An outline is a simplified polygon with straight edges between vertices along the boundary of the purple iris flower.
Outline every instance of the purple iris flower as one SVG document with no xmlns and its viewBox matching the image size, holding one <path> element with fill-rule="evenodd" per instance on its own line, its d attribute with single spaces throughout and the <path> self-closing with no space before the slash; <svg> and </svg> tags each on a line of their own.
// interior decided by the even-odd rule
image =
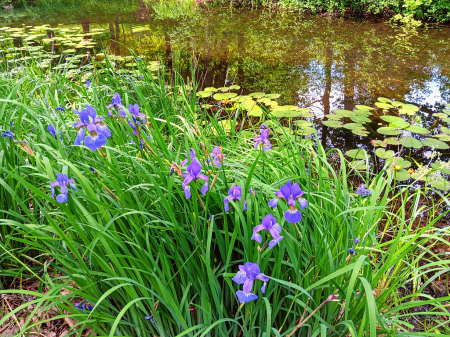
<svg viewBox="0 0 450 337">
<path fill-rule="evenodd" d="M 280 225 L 276 223 L 276 218 L 271 215 L 273 214 L 267 214 L 263 219 L 261 225 L 256 226 L 253 230 L 253 234 L 251 239 L 256 241 L 260 243 L 262 242 L 262 238 L 260 234 L 257 233 L 264 230 L 271 234 L 273 238 L 269 243 L 269 249 L 271 249 L 281 241 L 285 237 L 278 235 L 281 233 L 281 229 Z"/>
<path fill-rule="evenodd" d="M 7 131 L 1 134 L 3 135 L 0 136 L 4 137 L 8 137 L 14 140 L 14 136 L 12 132 L 11 131 Z"/>
<path fill-rule="evenodd" d="M 144 76 L 141 75 L 137 76 L 141 79 L 144 79 Z"/>
<path fill-rule="evenodd" d="M 74 190 L 78 191 L 74 184 L 74 180 L 72 177 L 70 180 L 66 174 L 55 174 L 57 178 L 57 182 L 50 182 L 52 197 L 54 197 L 55 192 L 55 188 L 56 186 L 60 186 L 61 194 L 59 194 L 56 198 L 57 203 L 62 203 L 67 202 L 68 198 L 68 192 L 67 185 L 70 185 Z"/>
<path fill-rule="evenodd" d="M 136 61 L 141 61 L 142 59 L 138 57 L 137 56 Z"/>
<path fill-rule="evenodd" d="M 56 107 L 55 110 L 57 111 L 61 111 L 65 112 L 67 110 L 62 106 L 58 106 L 60 107 Z"/>
<path fill-rule="evenodd" d="M 264 123 L 263 123 L 260 128 L 260 135 L 254 138 L 255 143 L 254 148 L 257 149 L 258 145 L 260 145 L 264 151 L 272 149 L 272 146 L 269 140 L 268 139 L 270 132 L 270 130 L 265 127 Z"/>
<path fill-rule="evenodd" d="M 185 179 L 182 184 L 182 186 L 185 192 L 186 199 L 190 199 L 191 195 L 189 183 L 192 181 L 196 181 L 199 179 L 205 181 L 205 183 L 202 188 L 201 191 L 202 194 L 205 195 L 208 189 L 208 182 L 209 178 L 205 175 L 201 174 L 201 168 L 202 170 L 201 164 L 195 157 L 195 151 L 191 148 L 191 164 L 187 167 L 186 171 L 183 175 Z"/>
<path fill-rule="evenodd" d="M 91 80 L 87 80 L 85 83 L 85 88 L 89 88 L 91 83 Z"/>
<path fill-rule="evenodd" d="M 265 293 L 266 285 L 270 278 L 261 274 L 259 266 L 256 263 L 248 262 L 243 265 L 239 265 L 239 272 L 231 279 L 238 284 L 244 284 L 243 291 L 240 290 L 236 292 L 236 294 L 240 302 L 241 303 L 245 302 L 249 303 L 251 301 L 255 300 L 259 297 L 252 292 L 253 282 L 258 279 L 264 282 L 264 283 L 261 289 L 262 292 Z"/>
<path fill-rule="evenodd" d="M 368 189 L 367 188 L 366 184 L 361 184 L 360 187 L 358 187 L 355 193 L 361 196 L 362 197 L 370 196 L 371 195 L 371 191 Z"/>
<path fill-rule="evenodd" d="M 144 319 L 149 320 L 152 324 L 157 325 L 157 323 L 155 319 L 154 320 L 153 315 L 149 316 L 145 316 Z"/>
<path fill-rule="evenodd" d="M 75 308 L 79 309 L 80 310 L 85 310 L 92 311 L 93 309 L 92 305 L 88 304 L 87 306 L 85 302 L 80 302 L 75 304 L 74 303 Z"/>
<path fill-rule="evenodd" d="M 217 168 L 220 168 L 222 165 L 224 161 L 224 157 L 227 155 L 222 152 L 222 147 L 220 146 L 216 146 L 210 155 L 213 159 L 213 166 Z M 211 161 L 210 159 L 207 160 Z"/>
<path fill-rule="evenodd" d="M 116 93 L 115 93 L 112 98 L 111 101 L 113 102 L 109 105 L 105 107 L 109 110 L 112 108 L 115 108 L 119 113 L 121 116 L 126 117 L 126 113 L 122 110 L 122 106 L 123 107 L 120 94 Z M 108 116 L 111 116 L 110 111 L 108 111 Z"/>
<path fill-rule="evenodd" d="M 348 251 L 353 255 L 357 255 L 356 251 L 354 250 L 354 246 L 350 246 L 352 247 L 346 250 Z"/>
<path fill-rule="evenodd" d="M 354 240 L 355 244 L 357 244 L 361 241 L 359 240 L 361 239 L 357 238 Z"/>
<path fill-rule="evenodd" d="M 15 126 L 14 125 L 14 124 L 11 120 L 10 123 L 11 127 Z"/>
<path fill-rule="evenodd" d="M 234 186 L 234 185 L 229 189 L 228 194 L 228 196 L 224 198 L 224 208 L 227 213 L 229 211 L 229 207 L 228 203 L 232 200 L 238 200 L 240 203 L 241 199 L 241 193 L 242 189 L 241 186 Z M 244 204 L 243 211 L 246 211 L 247 209 L 247 202 L 245 199 Z"/>
<path fill-rule="evenodd" d="M 56 135 L 56 131 L 54 127 L 50 124 L 49 124 L 47 128 L 47 132 L 48 130 L 54 138 Z"/>
<path fill-rule="evenodd" d="M 96 172 L 94 168 L 92 167 L 90 167 L 91 170 L 94 174 Z"/>
<path fill-rule="evenodd" d="M 102 122 L 105 119 L 102 117 L 96 117 L 97 111 L 92 107 L 86 104 L 86 108 L 81 111 L 75 111 L 80 117 L 80 121 L 74 124 L 73 127 L 78 127 L 78 133 L 74 145 L 81 145 L 81 143 L 84 139 L 84 145 L 86 145 L 90 150 L 94 151 L 100 148 L 107 143 L 107 137 L 111 137 L 111 133 L 107 126 Z M 85 137 L 85 128 L 90 134 Z"/>
<path fill-rule="evenodd" d="M 284 214 L 286 221 L 290 223 L 296 223 L 300 221 L 302 217 L 301 213 L 296 207 L 296 199 L 299 199 L 300 209 L 305 209 L 308 203 L 306 199 L 301 197 L 305 192 L 301 190 L 298 183 L 292 184 L 290 180 L 287 181 L 289 182 L 280 187 L 280 191 L 275 192 L 277 197 L 268 202 L 269 207 L 276 208 L 279 199 L 283 199 L 287 201 L 289 205 L 289 209 Z"/>
<path fill-rule="evenodd" d="M 144 118 L 145 116 L 144 114 L 139 112 L 140 108 L 139 103 L 138 105 L 137 103 L 133 105 L 129 104 L 129 111 L 132 115 L 134 119 L 139 118 Z"/>
</svg>

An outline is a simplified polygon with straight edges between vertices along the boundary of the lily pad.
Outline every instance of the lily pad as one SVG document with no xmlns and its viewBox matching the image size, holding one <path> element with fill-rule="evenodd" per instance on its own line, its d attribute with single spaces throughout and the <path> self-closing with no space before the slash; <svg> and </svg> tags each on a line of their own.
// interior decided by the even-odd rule
<svg viewBox="0 0 450 337">
<path fill-rule="evenodd" d="M 423 147 L 422 143 L 418 140 L 412 137 L 404 137 L 399 140 L 400 145 L 401 145 L 407 148 L 414 148 L 418 149 Z"/>
<path fill-rule="evenodd" d="M 381 116 L 380 118 L 385 121 L 391 123 L 400 122 L 404 122 L 404 119 L 399 117 L 393 116 Z"/>
<path fill-rule="evenodd" d="M 390 122 L 389 127 L 392 127 L 398 129 L 402 129 L 406 128 L 410 126 L 410 124 L 404 121 L 397 121 L 392 123 L 391 124 Z"/>
<path fill-rule="evenodd" d="M 263 113 L 263 111 L 259 106 L 255 105 L 253 107 L 249 109 L 248 114 L 249 116 L 253 116 L 258 117 L 262 115 Z"/>
<path fill-rule="evenodd" d="M 384 103 L 390 103 L 393 101 L 387 98 L 382 97 L 378 97 L 378 101 Z"/>
<path fill-rule="evenodd" d="M 444 109 L 443 112 L 444 113 L 447 115 L 450 115 L 450 109 Z"/>
<path fill-rule="evenodd" d="M 407 130 L 413 133 L 422 134 L 429 134 L 430 132 L 430 131 L 424 128 L 419 126 L 414 125 L 410 127 Z"/>
<path fill-rule="evenodd" d="M 394 157 L 392 158 L 388 158 L 386 161 L 386 165 L 390 165 L 389 166 L 393 163 L 397 166 L 398 165 L 402 167 L 400 168 L 406 169 L 410 167 L 412 163 L 400 157 Z"/>
<path fill-rule="evenodd" d="M 353 122 L 360 123 L 368 123 L 372 121 L 366 117 L 358 116 L 352 116 L 350 117 Z"/>
<path fill-rule="evenodd" d="M 203 98 L 204 98 L 208 97 L 212 95 L 212 92 L 210 91 L 200 91 L 198 92 L 197 92 L 196 96 Z"/>
<path fill-rule="evenodd" d="M 444 134 L 437 134 L 439 135 L 435 135 L 431 136 L 434 137 L 446 142 L 450 141 L 450 135 Z"/>
<path fill-rule="evenodd" d="M 450 129 L 446 127 L 441 127 L 441 131 L 445 133 L 450 135 Z"/>
<path fill-rule="evenodd" d="M 358 136 L 365 137 L 369 136 L 368 135 L 368 132 L 366 130 L 358 129 L 356 130 L 352 130 L 352 133 Z"/>
<path fill-rule="evenodd" d="M 376 152 L 375 150 L 375 155 L 382 159 L 386 159 L 390 158 L 394 156 L 394 151 L 390 150 L 386 151 L 385 149 L 381 148 L 377 148 Z"/>
<path fill-rule="evenodd" d="M 332 114 L 328 114 L 330 115 L 325 115 L 328 119 L 335 120 L 339 120 L 343 117 L 341 116 L 336 115 Z"/>
<path fill-rule="evenodd" d="M 434 117 L 443 118 L 447 118 L 448 116 L 447 114 L 443 113 L 434 113 L 433 115 Z"/>
<path fill-rule="evenodd" d="M 345 155 L 351 158 L 356 159 L 365 159 L 367 155 L 367 152 L 363 149 L 353 149 L 345 152 Z"/>
<path fill-rule="evenodd" d="M 216 92 L 218 90 L 216 88 L 212 87 L 206 87 L 208 88 L 204 88 L 204 91 Z"/>
<path fill-rule="evenodd" d="M 429 181 L 429 184 L 433 187 L 439 189 L 443 191 L 446 191 L 450 189 L 450 182 L 444 179 L 445 178 L 442 178 L 438 179 Z"/>
<path fill-rule="evenodd" d="M 310 135 L 316 132 L 317 131 L 313 128 L 307 127 L 302 127 L 304 128 L 300 128 L 297 132 L 300 136 L 301 135 L 305 136 Z"/>
<path fill-rule="evenodd" d="M 235 93 L 216 93 L 218 94 L 214 94 L 213 98 L 216 100 L 224 100 L 232 98 L 238 95 Z"/>
<path fill-rule="evenodd" d="M 397 108 L 402 106 L 404 103 L 397 101 L 391 101 L 390 104 Z"/>
<path fill-rule="evenodd" d="M 373 108 L 368 106 L 362 105 L 356 105 L 355 107 L 359 110 L 363 110 L 368 111 L 373 110 Z"/>
<path fill-rule="evenodd" d="M 447 123 L 450 123 L 450 118 L 445 118 L 441 120 L 445 122 Z"/>
<path fill-rule="evenodd" d="M 350 130 L 364 130 L 364 128 L 362 124 L 358 123 L 347 123 L 349 124 L 345 124 L 343 127 Z"/>
<path fill-rule="evenodd" d="M 308 127 L 313 125 L 313 123 L 306 121 L 302 120 L 298 120 L 293 123 L 299 127 Z"/>
<path fill-rule="evenodd" d="M 411 177 L 410 173 L 405 169 L 400 169 L 399 171 L 395 170 L 394 176 L 395 180 L 400 181 L 404 181 L 410 179 Z"/>
<path fill-rule="evenodd" d="M 257 92 L 249 94 L 249 96 L 256 98 L 260 98 L 265 97 L 265 93 L 261 92 Z"/>
<path fill-rule="evenodd" d="M 228 88 L 231 90 L 239 90 L 241 87 L 238 85 L 232 85 Z"/>
<path fill-rule="evenodd" d="M 434 169 L 438 169 L 442 172 L 448 174 L 450 174 L 450 162 L 446 162 L 438 161 L 440 162 L 432 163 L 431 165 Z"/>
<path fill-rule="evenodd" d="M 381 127 L 377 129 L 377 132 L 381 134 L 388 135 L 397 135 L 402 133 L 394 128 L 390 127 Z"/>
<path fill-rule="evenodd" d="M 279 95 L 281 94 L 267 94 L 266 97 L 270 99 L 275 99 L 281 96 Z"/>
<path fill-rule="evenodd" d="M 340 109 L 335 110 L 333 112 L 337 115 L 344 117 L 350 117 L 355 115 L 352 111 Z"/>
<path fill-rule="evenodd" d="M 355 161 L 351 163 L 349 163 L 349 165 L 350 167 L 357 170 L 366 170 L 367 168 L 367 166 L 364 161 Z"/>
<path fill-rule="evenodd" d="M 411 104 L 404 104 L 402 107 L 402 109 L 406 110 L 410 110 L 416 112 L 419 110 L 419 107 L 416 106 Z"/>
<path fill-rule="evenodd" d="M 426 138 L 426 139 L 422 141 L 422 144 L 426 146 L 434 147 L 436 149 L 449 149 L 449 146 L 445 143 L 439 140 L 438 140 L 431 138 Z"/>
<path fill-rule="evenodd" d="M 375 105 L 380 108 L 388 110 L 386 109 L 389 109 L 393 108 L 393 106 L 389 104 L 386 103 L 376 102 Z"/>
<path fill-rule="evenodd" d="M 340 128 L 344 126 L 344 124 L 342 122 L 338 121 L 331 120 L 329 121 L 325 121 L 324 120 L 323 125 L 329 126 L 327 127 Z"/>
<path fill-rule="evenodd" d="M 386 143 L 380 140 L 371 140 L 371 144 L 375 147 L 386 147 L 387 145 Z"/>
</svg>

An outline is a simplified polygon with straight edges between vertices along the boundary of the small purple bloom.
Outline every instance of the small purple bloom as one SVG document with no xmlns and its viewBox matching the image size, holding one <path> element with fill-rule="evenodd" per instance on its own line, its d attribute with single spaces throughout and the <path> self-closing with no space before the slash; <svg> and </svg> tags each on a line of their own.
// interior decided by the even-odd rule
<svg viewBox="0 0 450 337">
<path fill-rule="evenodd" d="M 10 123 L 11 127 L 15 126 L 14 125 L 14 124 L 11 120 Z"/>
<path fill-rule="evenodd" d="M 357 255 L 356 251 L 354 250 L 354 246 L 350 246 L 352 247 L 346 250 L 348 251 L 353 255 Z"/>
<path fill-rule="evenodd" d="M 265 293 L 266 285 L 270 278 L 261 274 L 259 266 L 256 263 L 248 262 L 243 265 L 239 265 L 239 272 L 231 279 L 238 284 L 244 284 L 243 291 L 240 290 L 236 292 L 236 294 L 240 302 L 241 303 L 246 302 L 248 303 L 258 298 L 259 297 L 252 292 L 253 282 L 258 279 L 264 282 L 264 283 L 261 289 L 262 292 Z"/>
<path fill-rule="evenodd" d="M 141 79 L 144 79 L 144 76 L 141 75 L 137 76 Z"/>
<path fill-rule="evenodd" d="M 265 126 L 264 124 L 262 124 L 260 129 L 260 135 L 254 138 L 255 143 L 254 148 L 257 149 L 259 144 L 262 148 L 263 150 L 264 151 L 272 149 L 272 146 L 269 140 L 268 139 L 270 132 L 270 130 L 265 128 Z M 262 128 L 263 125 L 264 125 L 264 128 Z"/>
<path fill-rule="evenodd" d="M 138 57 L 137 59 L 136 57 L 136 61 L 141 61 L 142 59 Z"/>
<path fill-rule="evenodd" d="M 14 136 L 12 132 L 11 131 L 7 131 L 1 134 L 3 135 L 0 136 L 4 137 L 8 137 L 14 140 Z"/>
<path fill-rule="evenodd" d="M 150 316 L 145 316 L 144 319 L 149 320 L 152 324 L 156 325 L 157 324 L 155 320 L 152 315 Z"/>
<path fill-rule="evenodd" d="M 308 203 L 306 199 L 301 196 L 306 192 L 301 190 L 298 183 L 292 184 L 289 179 L 286 184 L 280 187 L 280 191 L 274 192 L 278 197 L 273 199 L 268 202 L 269 207 L 276 208 L 279 199 L 283 199 L 288 202 L 289 208 L 284 215 L 287 222 L 292 223 L 296 223 L 300 221 L 302 217 L 301 213 L 296 207 L 296 199 L 299 199 L 300 209 L 305 209 Z"/>
<path fill-rule="evenodd" d="M 87 80 L 85 83 L 85 88 L 89 88 L 91 83 L 91 80 Z"/>
<path fill-rule="evenodd" d="M 90 167 L 91 171 L 94 173 L 95 173 L 95 169 L 92 167 Z"/>
<path fill-rule="evenodd" d="M 67 110 L 62 106 L 58 106 L 60 107 L 56 107 L 55 110 L 57 111 L 61 111 L 65 112 Z"/>
<path fill-rule="evenodd" d="M 213 152 L 209 156 L 213 158 L 213 166 L 216 168 L 221 168 L 222 165 L 224 161 L 224 156 L 225 158 L 226 154 L 223 154 L 221 146 L 216 146 L 213 150 Z M 211 161 L 209 158 L 208 160 L 211 162 Z"/>
<path fill-rule="evenodd" d="M 182 186 L 185 192 L 186 199 L 189 199 L 191 196 L 190 187 L 189 185 L 191 181 L 196 181 L 199 179 L 205 181 L 205 183 L 201 190 L 201 194 L 205 195 L 208 189 L 208 184 L 209 178 L 205 175 L 201 174 L 201 168 L 202 170 L 201 164 L 195 157 L 195 151 L 191 148 L 191 164 L 187 167 L 186 171 L 183 175 L 185 179 L 182 184 Z"/>
<path fill-rule="evenodd" d="M 224 198 L 224 208 L 227 213 L 229 211 L 229 207 L 228 203 L 233 200 L 238 200 L 240 203 L 241 199 L 241 193 L 242 189 L 241 186 L 234 186 L 234 185 L 229 189 L 228 194 L 228 196 Z M 247 202 L 245 199 L 244 204 L 243 211 L 246 211 L 247 209 Z"/>
<path fill-rule="evenodd" d="M 113 108 L 117 111 L 118 111 L 121 116 L 126 117 L 126 113 L 122 110 L 123 107 L 120 94 L 116 93 L 115 93 L 111 99 L 112 103 L 105 107 L 109 110 Z M 110 116 L 111 115 L 110 111 L 108 111 L 108 116 Z"/>
<path fill-rule="evenodd" d="M 357 244 L 361 241 L 359 240 L 361 239 L 357 238 L 354 240 L 355 244 Z"/>
<path fill-rule="evenodd" d="M 253 234 L 251 239 L 256 241 L 260 243 L 262 242 L 262 238 L 260 234 L 257 233 L 264 230 L 271 234 L 273 238 L 269 243 L 269 249 L 271 249 L 281 241 L 285 237 L 278 235 L 281 233 L 281 229 L 280 225 L 276 223 L 276 218 L 271 215 L 273 214 L 267 214 L 263 219 L 261 225 L 256 226 L 253 230 Z"/>
<path fill-rule="evenodd" d="M 67 202 L 68 198 L 68 192 L 67 185 L 70 185 L 74 190 L 78 191 L 74 184 L 74 180 L 72 177 L 70 180 L 66 174 L 55 174 L 57 178 L 57 182 L 50 182 L 52 197 L 54 197 L 55 191 L 55 187 L 59 185 L 61 192 L 56 198 L 57 203 L 62 203 Z"/>
<path fill-rule="evenodd" d="M 260 130 L 267 129 L 266 125 L 264 124 L 266 123 L 262 123 L 260 126 Z"/>
<path fill-rule="evenodd" d="M 133 105 L 129 104 L 129 111 L 132 115 L 135 118 L 139 117 L 140 118 L 144 118 L 145 116 L 144 114 L 139 112 L 140 108 L 139 103 L 138 105 L 137 103 Z"/>
<path fill-rule="evenodd" d="M 371 191 L 368 189 L 367 188 L 366 184 L 361 184 L 357 189 L 355 193 L 361 196 L 362 197 L 370 196 L 371 195 Z"/>
<path fill-rule="evenodd" d="M 85 310 L 92 311 L 93 309 L 92 305 L 88 304 L 87 306 L 85 302 L 79 302 L 74 305 L 77 309 L 81 310 Z"/>
<path fill-rule="evenodd" d="M 74 144 L 77 145 L 81 145 L 81 142 L 84 141 L 84 145 L 93 151 L 100 148 L 107 143 L 107 137 L 111 137 L 111 133 L 107 126 L 102 122 L 105 119 L 102 117 L 96 117 L 97 111 L 92 107 L 86 104 L 85 109 L 78 111 L 73 111 L 80 116 L 80 121 L 75 123 L 73 126 L 78 128 L 78 132 Z M 89 135 L 85 137 L 85 128 L 89 133 Z"/>
<path fill-rule="evenodd" d="M 56 131 L 54 127 L 50 124 L 49 124 L 47 128 L 47 132 L 48 130 L 54 138 L 56 135 Z"/>
</svg>

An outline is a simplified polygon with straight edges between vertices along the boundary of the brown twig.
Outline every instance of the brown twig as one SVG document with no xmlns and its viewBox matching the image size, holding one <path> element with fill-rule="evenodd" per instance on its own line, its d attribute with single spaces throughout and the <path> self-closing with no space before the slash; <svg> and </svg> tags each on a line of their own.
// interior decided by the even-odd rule
<svg viewBox="0 0 450 337">
<path fill-rule="evenodd" d="M 6 298 L 4 298 L 5 302 L 7 305 L 9 309 L 12 313 L 12 315 L 14 319 L 20 330 L 22 330 L 22 328 L 19 323 L 14 313 L 13 312 L 13 311 Z M 22 337 L 24 337 L 23 333 L 22 332 Z"/>
</svg>

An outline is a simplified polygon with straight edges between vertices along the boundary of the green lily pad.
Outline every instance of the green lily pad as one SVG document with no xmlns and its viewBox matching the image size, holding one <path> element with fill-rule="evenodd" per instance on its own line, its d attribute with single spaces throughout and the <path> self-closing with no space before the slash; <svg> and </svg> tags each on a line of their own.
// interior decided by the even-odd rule
<svg viewBox="0 0 450 337">
<path fill-rule="evenodd" d="M 263 111 L 259 106 L 255 105 L 253 107 L 248 110 L 248 115 L 251 116 L 259 117 L 262 116 L 263 112 Z"/>
<path fill-rule="evenodd" d="M 450 174 L 450 160 L 449 162 L 445 162 L 439 161 L 435 163 L 432 163 L 431 165 L 434 169 L 438 169 L 442 172 L 448 174 Z"/>
<path fill-rule="evenodd" d="M 387 145 L 388 144 L 380 140 L 371 140 L 371 144 L 375 147 L 386 147 Z"/>
<path fill-rule="evenodd" d="M 266 105 L 270 105 L 271 101 L 269 98 L 265 97 L 263 98 L 257 99 L 257 100 L 258 103 L 262 103 Z"/>
<path fill-rule="evenodd" d="M 444 109 L 443 112 L 444 113 L 447 115 L 450 115 L 450 109 Z"/>
<path fill-rule="evenodd" d="M 406 128 L 410 126 L 410 124 L 404 121 L 395 121 L 397 122 L 390 123 L 389 126 L 390 127 L 398 129 L 402 129 Z"/>
<path fill-rule="evenodd" d="M 368 111 L 373 110 L 373 108 L 368 106 L 362 105 L 356 105 L 355 107 L 359 110 L 363 110 Z"/>
<path fill-rule="evenodd" d="M 401 169 L 397 171 L 396 169 L 394 172 L 394 176 L 395 180 L 400 181 L 404 181 L 410 179 L 411 177 L 410 173 L 405 169 Z"/>
<path fill-rule="evenodd" d="M 241 87 L 238 85 L 232 85 L 228 88 L 231 90 L 239 90 Z"/>
<path fill-rule="evenodd" d="M 353 122 L 360 123 L 368 123 L 372 121 L 366 117 L 356 116 L 352 116 L 350 117 Z"/>
<path fill-rule="evenodd" d="M 345 155 L 351 158 L 356 159 L 365 159 L 367 154 L 367 152 L 363 149 L 353 149 L 345 152 Z"/>
<path fill-rule="evenodd" d="M 391 101 L 390 104 L 397 108 L 403 105 L 404 103 L 397 101 Z"/>
<path fill-rule="evenodd" d="M 443 113 L 434 113 L 432 116 L 440 118 L 447 118 L 448 116 L 447 114 Z"/>
<path fill-rule="evenodd" d="M 406 110 L 410 110 L 416 112 L 419 110 L 419 107 L 416 106 L 411 104 L 404 104 L 402 107 L 402 109 Z"/>
<path fill-rule="evenodd" d="M 385 149 L 381 148 L 377 148 L 375 152 L 375 155 L 382 159 L 385 159 L 390 158 L 394 156 L 394 151 L 390 150 L 386 151 Z"/>
<path fill-rule="evenodd" d="M 450 135 L 450 129 L 446 127 L 441 127 L 441 131 L 445 133 Z"/>
<path fill-rule="evenodd" d="M 349 124 L 345 124 L 343 127 L 350 130 L 364 130 L 364 128 L 362 124 L 358 123 L 347 123 Z"/>
<path fill-rule="evenodd" d="M 338 128 L 340 128 L 344 126 L 344 124 L 342 122 L 338 121 L 331 120 L 329 121 L 324 121 L 322 122 L 324 126 L 325 125 L 329 127 Z"/>
<path fill-rule="evenodd" d="M 400 157 L 391 157 L 393 158 L 388 158 L 386 161 L 386 165 L 390 166 L 391 165 L 394 163 L 394 165 L 399 165 L 402 167 L 400 168 L 406 169 L 410 167 L 412 163 Z"/>
<path fill-rule="evenodd" d="M 349 163 L 349 165 L 350 167 L 357 170 L 366 170 L 367 168 L 367 166 L 364 161 L 355 161 L 351 163 Z"/>
<path fill-rule="evenodd" d="M 325 115 L 325 117 L 329 118 L 327 119 L 335 120 L 339 120 L 343 117 L 341 116 L 336 115 L 332 114 L 328 114 L 330 115 Z"/>
<path fill-rule="evenodd" d="M 445 122 L 447 123 L 450 123 L 450 118 L 445 118 L 441 120 Z"/>
<path fill-rule="evenodd" d="M 389 104 L 386 103 L 376 102 L 375 105 L 380 108 L 385 109 L 385 110 L 393 108 L 393 106 Z"/>
<path fill-rule="evenodd" d="M 387 98 L 382 97 L 378 97 L 378 101 L 384 103 L 390 103 L 393 101 Z"/>
<path fill-rule="evenodd" d="M 265 93 L 261 92 L 257 92 L 249 94 L 249 96 L 256 98 L 260 98 L 265 97 Z"/>
<path fill-rule="evenodd" d="M 270 99 L 275 99 L 280 97 L 280 94 L 267 94 L 266 97 Z"/>
<path fill-rule="evenodd" d="M 424 128 L 419 126 L 414 125 L 410 127 L 407 130 L 413 133 L 422 134 L 426 134 L 430 133 L 430 131 Z"/>
<path fill-rule="evenodd" d="M 206 87 L 208 88 L 204 88 L 204 91 L 216 92 L 218 90 L 216 88 L 212 87 Z"/>
<path fill-rule="evenodd" d="M 230 90 L 229 87 L 219 87 L 221 88 L 217 88 L 217 91 L 225 92 Z"/>
<path fill-rule="evenodd" d="M 368 135 L 368 132 L 366 130 L 358 129 L 356 130 L 352 130 L 352 133 L 358 136 L 365 137 L 369 136 Z"/>
<path fill-rule="evenodd" d="M 298 129 L 297 133 L 300 135 L 301 135 L 305 136 L 310 135 L 316 132 L 317 131 L 313 128 L 308 127 L 304 127 L 299 129 Z"/>
<path fill-rule="evenodd" d="M 369 111 L 365 110 L 356 110 L 356 109 L 352 111 L 355 117 L 356 116 L 363 117 L 367 117 L 373 115 L 373 113 Z"/>
<path fill-rule="evenodd" d="M 418 140 L 412 137 L 404 137 L 399 140 L 400 145 L 401 145 L 407 148 L 414 148 L 418 149 L 423 147 L 422 143 Z"/>
<path fill-rule="evenodd" d="M 205 98 L 211 96 L 212 92 L 210 91 L 200 91 L 196 93 L 196 96 L 203 98 Z"/>
<path fill-rule="evenodd" d="M 354 116 L 354 113 L 352 111 L 340 109 L 335 110 L 333 112 L 337 115 L 344 117 L 349 117 Z"/>
<path fill-rule="evenodd" d="M 216 93 L 218 94 L 214 94 L 213 98 L 216 100 L 224 100 L 232 98 L 238 95 L 235 93 Z"/>
<path fill-rule="evenodd" d="M 450 182 L 444 179 L 445 178 L 442 178 L 438 179 L 429 181 L 429 184 L 433 187 L 439 189 L 443 191 L 446 191 L 450 189 Z"/>
<path fill-rule="evenodd" d="M 294 124 L 298 126 L 299 127 L 308 127 L 313 125 L 313 123 L 307 121 L 301 120 L 296 120 L 298 121 L 294 121 Z"/>
<path fill-rule="evenodd" d="M 397 135 L 402 133 L 394 128 L 390 127 L 381 127 L 377 129 L 377 132 L 381 134 L 388 135 Z"/>
<path fill-rule="evenodd" d="M 422 141 L 422 144 L 426 146 L 434 147 L 436 149 L 449 149 L 449 146 L 445 143 L 439 140 L 438 140 L 431 138 L 426 138 L 426 139 Z"/>
<path fill-rule="evenodd" d="M 400 122 L 404 122 L 404 119 L 399 117 L 393 116 L 381 116 L 380 118 L 385 121 L 391 123 Z"/>
<path fill-rule="evenodd" d="M 437 135 L 433 135 L 432 137 L 438 138 L 443 141 L 447 142 L 450 141 L 450 135 L 444 134 L 439 134 Z"/>
</svg>

